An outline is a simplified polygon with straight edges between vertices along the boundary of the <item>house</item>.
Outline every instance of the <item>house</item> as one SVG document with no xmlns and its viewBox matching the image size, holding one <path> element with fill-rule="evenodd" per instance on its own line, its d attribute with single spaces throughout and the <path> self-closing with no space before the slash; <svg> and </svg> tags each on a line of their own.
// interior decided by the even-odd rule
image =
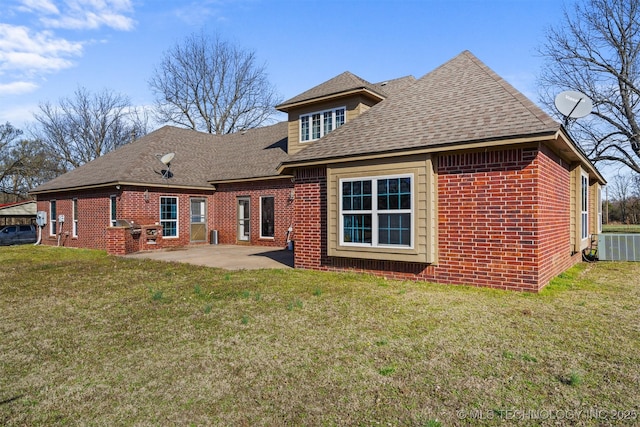
<svg viewBox="0 0 640 427">
<path fill-rule="evenodd" d="M 19 202 L 0 204 L 0 225 L 15 224 L 30 224 L 35 222 L 36 214 L 36 202 L 33 200 Z"/>
<path fill-rule="evenodd" d="M 167 126 L 35 189 L 39 209 L 49 212 L 48 244 L 101 248 L 115 254 L 211 241 L 208 231 L 217 230 L 219 243 L 283 246 L 291 236 L 295 242 L 295 268 L 324 270 L 353 270 L 397 278 L 530 291 L 539 291 L 550 279 L 581 260 L 581 252 L 601 226 L 601 187 L 606 181 L 567 134 L 564 128 L 470 53 L 466 51 L 419 79 L 409 77 L 373 84 L 346 72 L 276 106 L 288 115 L 288 122 L 231 135 L 215 136 Z M 156 159 L 169 152 L 176 154 L 169 168 Z M 120 227 L 118 220 L 126 220 L 135 227 Z M 59 225 L 60 213 L 70 219 Z"/>
</svg>

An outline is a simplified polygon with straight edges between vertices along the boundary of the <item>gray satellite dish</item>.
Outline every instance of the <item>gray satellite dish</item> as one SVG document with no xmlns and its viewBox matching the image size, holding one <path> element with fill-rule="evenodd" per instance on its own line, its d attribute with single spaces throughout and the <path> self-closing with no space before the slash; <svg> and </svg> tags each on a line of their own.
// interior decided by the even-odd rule
<svg viewBox="0 0 640 427">
<path fill-rule="evenodd" d="M 575 91 L 564 91 L 555 96 L 555 105 L 559 112 L 565 116 L 566 120 L 570 118 L 579 118 L 584 117 L 591 113 L 593 106 L 591 99 L 581 92 Z"/>
<path fill-rule="evenodd" d="M 161 157 L 160 160 L 163 164 L 168 165 L 169 165 L 175 156 L 175 153 L 171 152 L 171 153 L 166 154 Z"/>
</svg>

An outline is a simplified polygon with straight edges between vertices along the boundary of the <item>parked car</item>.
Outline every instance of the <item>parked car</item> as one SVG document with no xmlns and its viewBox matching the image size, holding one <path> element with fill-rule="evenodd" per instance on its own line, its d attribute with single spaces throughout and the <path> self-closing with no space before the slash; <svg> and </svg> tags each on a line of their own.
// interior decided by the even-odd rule
<svg viewBox="0 0 640 427">
<path fill-rule="evenodd" d="M 35 243 L 37 240 L 37 231 L 35 225 L 11 225 L 0 228 L 0 245 L 10 245 L 31 243 Z"/>
</svg>

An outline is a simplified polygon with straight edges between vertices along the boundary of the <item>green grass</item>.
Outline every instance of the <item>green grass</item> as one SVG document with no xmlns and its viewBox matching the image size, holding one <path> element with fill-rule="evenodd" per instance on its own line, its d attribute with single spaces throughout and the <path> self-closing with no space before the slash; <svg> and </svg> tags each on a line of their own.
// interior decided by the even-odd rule
<svg viewBox="0 0 640 427">
<path fill-rule="evenodd" d="M 640 233 L 640 225 L 634 224 L 636 225 L 618 224 L 603 224 L 602 228 L 604 233 Z"/>
<path fill-rule="evenodd" d="M 371 276 L 290 270 L 237 271 L 110 257 L 99 251 L 24 246 L 0 248 L 0 425 L 328 425 L 504 425 L 513 411 L 554 410 L 584 410 L 585 417 L 571 423 L 582 425 L 606 425 L 611 422 L 588 415 L 588 409 L 640 412 L 640 263 L 599 263 L 579 265 L 558 277 L 540 295 L 379 279 Z M 520 425 L 557 425 L 557 419 L 519 421 Z M 472 413 L 486 415 L 483 420 L 470 418 Z"/>
</svg>

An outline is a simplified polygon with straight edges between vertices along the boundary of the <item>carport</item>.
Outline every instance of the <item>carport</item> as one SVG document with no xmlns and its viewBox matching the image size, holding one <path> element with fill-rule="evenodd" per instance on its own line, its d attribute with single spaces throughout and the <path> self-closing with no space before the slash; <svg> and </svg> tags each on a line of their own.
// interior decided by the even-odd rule
<svg viewBox="0 0 640 427">
<path fill-rule="evenodd" d="M 124 257 L 129 258 L 148 259 L 171 262 L 181 262 L 190 264 L 234 270 L 251 269 L 293 268 L 293 252 L 288 250 L 275 247 L 268 247 L 241 245 L 198 245 L 176 248 L 132 253 Z"/>
<path fill-rule="evenodd" d="M 31 224 L 35 222 L 36 216 L 36 201 L 24 201 L 22 202 L 4 204 L 0 204 L 0 225 L 2 226 L 12 224 Z"/>
</svg>

